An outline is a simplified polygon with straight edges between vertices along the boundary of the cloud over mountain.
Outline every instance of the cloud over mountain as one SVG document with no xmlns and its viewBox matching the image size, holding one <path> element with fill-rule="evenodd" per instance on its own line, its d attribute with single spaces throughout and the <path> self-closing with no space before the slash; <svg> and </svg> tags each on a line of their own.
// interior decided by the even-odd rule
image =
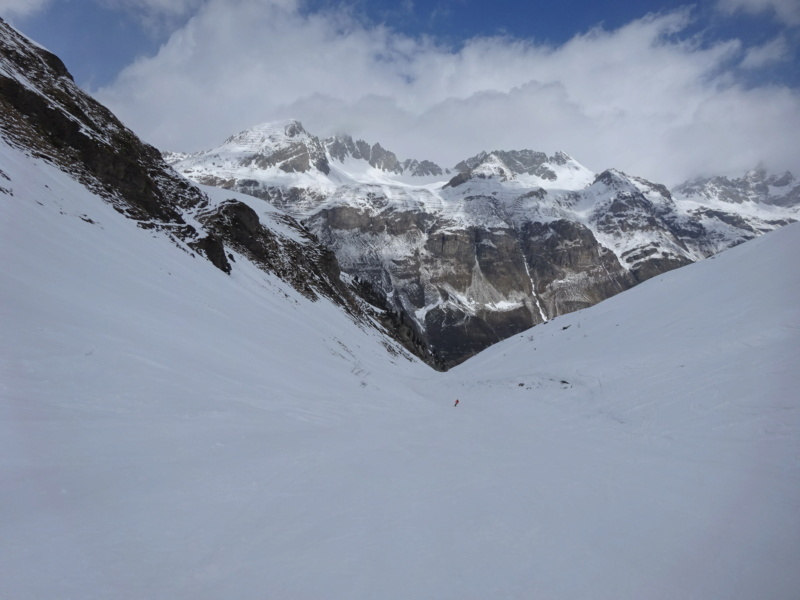
<svg viewBox="0 0 800 600">
<path fill-rule="evenodd" d="M 775 170 L 797 168 L 800 156 L 792 131 L 800 129 L 800 93 L 781 85 L 746 85 L 740 74 L 758 64 L 779 59 L 780 42 L 756 50 L 735 39 L 711 42 L 689 34 L 693 16 L 688 10 L 648 15 L 616 30 L 594 29 L 555 47 L 507 37 L 472 38 L 456 48 L 430 38 L 405 36 L 384 25 L 369 23 L 344 8 L 307 11 L 295 0 L 275 0 L 270 2 L 210 0 L 169 37 L 156 56 L 138 59 L 96 95 L 148 140 L 162 148 L 191 151 L 214 146 L 231 134 L 258 122 L 295 117 L 315 131 L 325 134 L 341 131 L 380 140 L 404 155 L 423 155 L 445 165 L 487 148 L 534 148 L 548 152 L 565 149 L 595 171 L 613 165 L 669 184 L 703 172 L 738 173 L 762 161 Z"/>
<path fill-rule="evenodd" d="M 719 0 L 719 6 L 723 11 L 732 12 L 740 11 L 752 14 L 767 12 L 772 12 L 777 19 L 789 25 L 795 26 L 800 25 L 800 1 L 796 0 Z"/>
</svg>

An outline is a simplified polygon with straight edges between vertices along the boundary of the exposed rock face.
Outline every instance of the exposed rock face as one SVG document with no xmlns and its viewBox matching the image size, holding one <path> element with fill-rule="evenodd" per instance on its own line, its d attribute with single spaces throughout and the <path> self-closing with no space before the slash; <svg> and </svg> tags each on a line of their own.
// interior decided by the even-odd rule
<svg viewBox="0 0 800 600">
<path fill-rule="evenodd" d="M 661 209 L 620 173 L 597 178 L 590 192 L 599 200 L 590 213 L 596 218 L 591 227 L 576 221 L 569 208 L 583 200 L 572 192 L 551 198 L 541 187 L 521 194 L 505 187 L 514 174 L 494 158 L 487 157 L 488 169 L 476 164 L 463 178 L 462 184 L 434 194 L 370 186 L 338 191 L 308 217 L 304 223 L 335 251 L 344 270 L 366 280 L 388 298 L 391 309 L 407 315 L 417 334 L 446 365 L 455 364 L 494 343 L 555 316 L 595 304 L 659 272 L 690 262 L 682 243 L 659 216 Z M 657 252 L 630 250 L 624 265 L 613 251 L 600 243 L 594 232 L 602 232 L 619 245 L 641 235 L 645 231 L 662 244 Z M 646 188 L 665 202 L 672 202 L 659 186 Z M 684 254 L 669 254 L 673 246 Z"/>
<path fill-rule="evenodd" d="M 479 227 L 453 229 L 424 211 L 405 211 L 387 210 L 369 214 L 349 206 L 339 205 L 321 210 L 306 221 L 306 225 L 338 254 L 343 269 L 367 281 L 387 299 L 390 309 L 406 316 L 418 338 L 426 341 L 431 351 L 447 365 L 456 363 L 488 346 L 538 322 L 529 298 L 531 283 L 525 272 L 524 260 L 516 235 L 505 229 L 489 230 Z M 485 302 L 502 308 L 502 314 L 482 308 Z M 384 252 L 393 246 L 396 253 Z"/>
<path fill-rule="evenodd" d="M 424 314 L 422 321 L 426 334 L 441 347 L 440 353 L 450 362 L 454 363 L 541 321 L 531 300 L 533 290 L 518 239 L 513 230 L 502 228 L 486 229 L 474 226 L 458 230 L 433 230 L 425 246 L 427 259 L 423 267 L 429 276 L 425 282 L 421 308 L 416 312 Z"/>
<path fill-rule="evenodd" d="M 395 154 L 382 148 L 380 144 L 375 143 L 370 150 L 369 164 L 378 169 L 392 173 L 402 173 L 403 169 Z"/>
<path fill-rule="evenodd" d="M 437 365 L 452 366 L 496 342 L 559 315 L 595 304 L 660 273 L 698 260 L 795 219 L 800 209 L 792 204 L 792 177 L 751 176 L 741 186 L 758 191 L 766 185 L 771 194 L 769 202 L 753 193 L 736 203 L 713 196 L 699 183 L 673 195 L 666 187 L 611 169 L 595 175 L 564 153 L 546 154 L 529 150 L 483 152 L 458 164 L 455 175 L 425 161 L 402 161 L 379 145 L 339 136 L 324 141 L 330 173 L 312 168 L 287 180 L 274 169 L 240 171 L 247 154 L 228 155 L 223 148 L 176 162 L 176 167 L 188 176 L 254 195 L 290 212 L 335 253 L 342 271 L 357 280 L 359 293 L 385 312 L 382 320 L 402 326 L 407 346 Z M 430 178 L 415 187 L 413 176 Z M 776 201 L 777 189 L 788 191 Z"/>
<path fill-rule="evenodd" d="M 631 178 L 620 172 L 609 170 L 599 174 L 593 186 L 615 191 L 609 200 L 596 206 L 591 217 L 597 231 L 611 237 L 621 234 L 633 235 L 644 232 L 649 239 L 645 244 L 638 244 L 619 253 L 620 260 L 637 283 L 669 270 L 689 264 L 698 258 L 683 240 L 685 233 L 675 228 L 678 211 L 669 191 L 663 186 L 638 178 Z M 701 229 L 693 234 L 703 237 L 706 233 Z"/>
<path fill-rule="evenodd" d="M 362 140 L 354 141 L 352 137 L 348 135 L 338 135 L 328 139 L 324 143 L 331 158 L 343 162 L 349 157 L 359 160 L 364 160 L 369 162 L 371 154 L 371 149 L 369 145 Z"/>
<path fill-rule="evenodd" d="M 331 159 L 343 163 L 348 159 L 363 160 L 376 169 L 390 173 L 400 175 L 406 174 L 415 177 L 437 176 L 442 175 L 443 171 L 439 166 L 428 160 L 419 161 L 415 159 L 410 159 L 400 162 L 394 153 L 385 149 L 377 142 L 371 146 L 362 140 L 354 141 L 351 136 L 344 134 L 325 139 L 323 143 Z"/>
<path fill-rule="evenodd" d="M 631 287 L 637 282 L 635 275 L 623 268 L 614 253 L 598 243 L 590 229 L 583 224 L 562 219 L 546 223 L 524 222 L 520 232 L 524 254 L 533 280 L 537 282 L 542 311 L 546 315 L 555 316 L 588 307 Z"/>
<path fill-rule="evenodd" d="M 309 298 L 314 299 L 319 294 L 328 297 L 357 315 L 359 310 L 350 290 L 341 280 L 339 267 L 334 254 L 330 250 L 319 244 L 312 234 L 287 215 L 278 215 L 283 224 L 291 228 L 302 241 L 279 235 L 271 228 L 262 223 L 254 210 L 243 202 L 232 199 L 207 210 L 199 212 L 197 218 L 210 234 L 199 242 L 212 249 L 211 253 L 206 249 L 206 255 L 222 270 L 229 272 L 231 267 L 224 254 L 220 257 L 218 248 L 224 243 L 230 248 L 245 256 L 266 271 L 274 273 Z"/>
<path fill-rule="evenodd" d="M 408 159 L 403 162 L 403 171 L 413 176 L 421 177 L 442 176 L 444 172 L 441 167 L 428 160 L 418 161 L 414 159 Z"/>
</svg>

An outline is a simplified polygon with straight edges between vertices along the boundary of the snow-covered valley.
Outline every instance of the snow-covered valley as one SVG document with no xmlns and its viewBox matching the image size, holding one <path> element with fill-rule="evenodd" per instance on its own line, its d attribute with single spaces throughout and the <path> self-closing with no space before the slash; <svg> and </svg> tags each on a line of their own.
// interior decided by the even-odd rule
<svg viewBox="0 0 800 600">
<path fill-rule="evenodd" d="M 800 275 L 793 261 L 800 251 L 800 228 L 791 225 L 708 259 L 658 277 L 596 306 L 552 320 L 495 346 L 444 374 L 387 349 L 382 335 L 358 325 L 324 297 L 314 303 L 238 255 L 230 276 L 181 248 L 164 233 L 142 229 L 57 169 L 3 144 L 0 214 L 0 541 L 0 597 L 23 600 L 45 598 L 261 599 L 266 598 L 596 598 L 794 598 L 800 585 L 800 377 L 796 367 L 800 349 Z M 207 189 L 213 203 L 236 195 Z"/>
</svg>

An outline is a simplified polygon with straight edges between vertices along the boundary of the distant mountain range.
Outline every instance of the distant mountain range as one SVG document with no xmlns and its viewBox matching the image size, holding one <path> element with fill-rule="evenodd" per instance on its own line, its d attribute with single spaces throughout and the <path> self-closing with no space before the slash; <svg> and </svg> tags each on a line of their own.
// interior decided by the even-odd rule
<svg viewBox="0 0 800 600">
<path fill-rule="evenodd" d="M 701 259 L 798 219 L 800 212 L 800 185 L 791 173 L 773 175 L 760 168 L 733 180 L 723 177 L 699 178 L 670 189 L 614 169 L 595 174 L 561 151 L 552 156 L 531 150 L 482 152 L 447 169 L 426 160 L 400 159 L 382 146 L 343 135 L 322 139 L 307 132 L 299 121 L 291 120 L 255 126 L 229 138 L 219 148 L 190 155 L 165 153 L 164 157 L 177 171 L 196 182 L 234 190 L 266 200 L 297 218 L 324 246 L 333 250 L 342 270 L 369 300 L 412 329 L 412 336 L 443 368 L 456 364 L 500 340 L 559 315 L 595 304 L 650 277 Z"/>
</svg>

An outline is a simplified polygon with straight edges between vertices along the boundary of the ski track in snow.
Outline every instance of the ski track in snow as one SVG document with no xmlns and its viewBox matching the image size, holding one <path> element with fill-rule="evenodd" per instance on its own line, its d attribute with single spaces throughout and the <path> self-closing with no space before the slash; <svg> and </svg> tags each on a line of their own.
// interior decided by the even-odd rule
<svg viewBox="0 0 800 600">
<path fill-rule="evenodd" d="M 789 226 L 699 263 L 658 277 L 592 308 L 552 320 L 495 346 L 444 374 L 386 352 L 377 334 L 361 330 L 328 301 L 311 302 L 237 255 L 231 277 L 179 248 L 164 235 L 142 230 L 57 170 L 0 144 L 4 190 L 0 198 L 0 598 L 165 599 L 364 598 L 793 599 L 800 588 L 800 342 L 800 275 L 793 262 L 800 251 L 800 227 Z M 238 196 L 224 190 L 212 202 Z"/>
</svg>

